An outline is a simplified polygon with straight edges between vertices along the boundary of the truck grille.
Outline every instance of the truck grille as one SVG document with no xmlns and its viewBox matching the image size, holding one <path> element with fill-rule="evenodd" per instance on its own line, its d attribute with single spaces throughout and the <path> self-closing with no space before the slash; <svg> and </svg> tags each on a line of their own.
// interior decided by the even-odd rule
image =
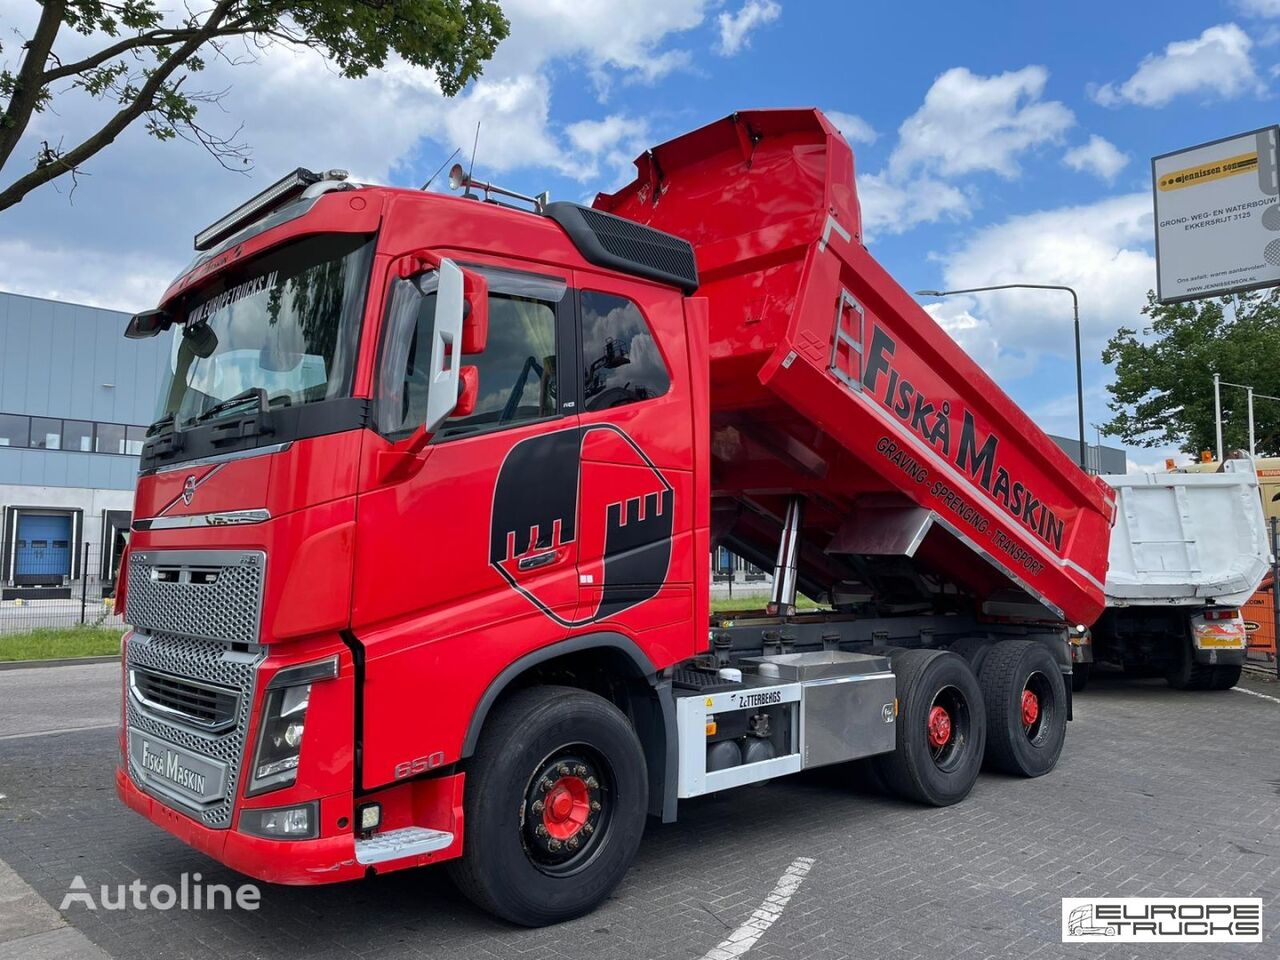
<svg viewBox="0 0 1280 960">
<path fill-rule="evenodd" d="M 226 786 L 220 797 L 198 805 L 153 792 L 130 760 L 130 775 L 136 785 L 213 829 L 230 827 L 244 756 L 258 670 L 267 653 L 259 638 L 265 555 L 259 551 L 187 551 L 147 550 L 129 555 L 126 620 L 136 631 L 127 642 L 125 662 L 130 688 L 124 699 L 126 725 L 149 737 L 166 742 L 227 766 Z"/>
<path fill-rule="evenodd" d="M 165 551 L 140 551 L 129 555 L 125 621 L 146 632 L 255 644 L 259 639 L 259 624 L 266 555 L 260 551 Z"/>
<path fill-rule="evenodd" d="M 195 682 L 188 679 L 143 669 L 132 669 L 130 673 L 131 690 L 144 706 L 156 712 L 169 715 L 177 720 L 211 730 L 224 730 L 234 723 L 239 700 L 238 691 L 224 687 Z"/>
</svg>

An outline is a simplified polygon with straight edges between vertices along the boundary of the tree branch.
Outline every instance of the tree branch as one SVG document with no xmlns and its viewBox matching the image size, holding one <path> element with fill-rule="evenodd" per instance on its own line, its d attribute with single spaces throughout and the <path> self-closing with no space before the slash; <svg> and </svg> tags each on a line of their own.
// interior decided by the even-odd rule
<svg viewBox="0 0 1280 960">
<path fill-rule="evenodd" d="M 26 128 L 45 87 L 40 78 L 59 30 L 65 9 L 65 0 L 45 0 L 35 34 L 26 47 L 26 52 L 8 105 L 0 116 L 0 170 L 4 167 Z"/>
<path fill-rule="evenodd" d="M 116 114 L 94 134 L 53 162 L 41 165 L 12 183 L 0 193 L 0 211 L 16 204 L 30 191 L 69 172 L 113 142 L 119 134 L 133 122 L 153 108 L 155 98 L 171 75 L 215 34 L 228 10 L 238 0 L 222 0 L 209 15 L 202 29 L 175 50 L 153 70 L 130 103 Z"/>
</svg>

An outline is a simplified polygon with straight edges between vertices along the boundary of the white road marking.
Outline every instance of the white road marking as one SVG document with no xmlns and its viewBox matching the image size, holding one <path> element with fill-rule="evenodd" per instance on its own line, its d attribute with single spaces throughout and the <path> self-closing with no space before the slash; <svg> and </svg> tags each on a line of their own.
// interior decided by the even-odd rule
<svg viewBox="0 0 1280 960">
<path fill-rule="evenodd" d="M 1261 693 L 1245 688 L 1236 686 L 1231 688 L 1232 691 L 1246 694 L 1276 703 L 1280 703 L 1280 698 Z"/>
<path fill-rule="evenodd" d="M 0 735 L 0 741 L 15 740 L 48 736 L 65 733 L 116 728 L 120 724 L 114 723 L 96 724 L 17 734 Z"/>
<path fill-rule="evenodd" d="M 814 862 L 813 858 L 799 857 L 786 870 L 771 893 L 747 921 L 736 929 L 721 943 L 704 954 L 702 960 L 733 960 L 740 957 L 753 947 L 776 920 L 781 916 L 782 912 L 798 889 Z"/>
</svg>

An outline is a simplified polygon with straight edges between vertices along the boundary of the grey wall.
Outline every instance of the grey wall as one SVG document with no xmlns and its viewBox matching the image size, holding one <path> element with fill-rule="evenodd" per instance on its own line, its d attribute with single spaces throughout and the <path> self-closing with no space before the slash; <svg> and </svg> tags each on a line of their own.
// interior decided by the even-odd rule
<svg viewBox="0 0 1280 960">
<path fill-rule="evenodd" d="M 161 374 L 170 352 L 170 334 L 143 341 L 124 340 L 126 313 L 0 292 L 0 412 L 139 425 L 153 421 Z M 30 486 L 61 486 L 125 490 L 133 487 L 138 463 L 136 456 L 0 447 L 0 483 Z"/>
<path fill-rule="evenodd" d="M 1086 443 L 1086 463 L 1092 473 L 1105 475 L 1127 473 L 1127 454 L 1122 448 Z M 1054 435 L 1048 436 L 1074 460 L 1078 459 L 1079 443 L 1078 438 L 1070 438 Z"/>
</svg>

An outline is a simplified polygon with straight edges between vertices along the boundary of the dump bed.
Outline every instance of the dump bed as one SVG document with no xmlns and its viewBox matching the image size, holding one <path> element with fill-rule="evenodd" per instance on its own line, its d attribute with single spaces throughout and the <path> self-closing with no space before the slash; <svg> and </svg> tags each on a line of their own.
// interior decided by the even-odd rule
<svg viewBox="0 0 1280 960">
<path fill-rule="evenodd" d="M 888 553 L 912 557 L 912 570 L 933 571 L 965 587 L 991 611 L 1014 609 L 998 600 L 1030 594 L 1055 616 L 1090 624 L 1102 610 L 1112 490 L 1076 467 L 875 261 L 862 244 L 851 149 L 820 112 L 808 109 L 742 112 L 658 146 L 637 159 L 638 178 L 615 194 L 597 196 L 596 207 L 683 237 L 694 246 L 709 319 L 713 537 L 756 562 L 771 563 L 788 495 L 805 496 L 798 580 L 807 593 L 855 578 L 860 558 Z"/>
<path fill-rule="evenodd" d="M 1180 473 L 1125 475 L 1102 477 L 1118 493 L 1117 518 L 1111 539 L 1109 568 L 1105 583 L 1108 606 L 1161 605 L 1199 605 L 1211 602 L 1238 607 L 1251 597 L 1270 568 L 1266 527 L 1256 475 L 1248 461 L 1228 461 L 1222 473 Z"/>
</svg>

